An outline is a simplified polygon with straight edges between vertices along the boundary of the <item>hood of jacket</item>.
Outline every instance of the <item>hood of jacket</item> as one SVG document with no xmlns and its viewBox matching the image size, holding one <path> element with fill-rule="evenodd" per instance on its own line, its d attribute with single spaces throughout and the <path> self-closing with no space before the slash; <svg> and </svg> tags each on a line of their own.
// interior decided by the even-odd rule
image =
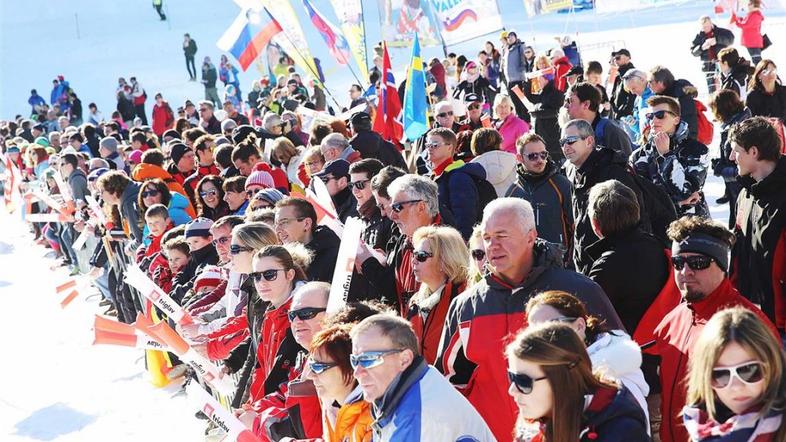
<svg viewBox="0 0 786 442">
<path fill-rule="evenodd" d="M 461 169 L 462 172 L 479 178 L 486 179 L 486 171 L 484 167 L 479 163 L 470 162 L 465 164 L 463 160 L 457 160 L 452 163 L 446 167 L 443 173 Z"/>
<path fill-rule="evenodd" d="M 615 379 L 620 378 L 640 370 L 642 359 L 641 351 L 639 346 L 636 342 L 632 340 L 628 334 L 620 330 L 615 330 L 598 335 L 593 343 L 586 348 L 592 362 L 593 371 L 598 370 L 603 374 Z"/>
<path fill-rule="evenodd" d="M 485 172 L 484 178 L 488 180 L 494 186 L 498 185 L 510 180 L 511 175 L 516 172 L 517 163 L 515 154 L 497 150 L 488 152 L 474 158 L 467 166 L 474 164 L 480 164 L 483 168 Z"/>
<path fill-rule="evenodd" d="M 593 432 L 598 428 L 612 421 L 622 418 L 633 419 L 639 421 L 642 428 L 647 428 L 648 426 L 644 412 L 637 403 L 632 394 L 624 385 L 621 389 L 617 390 L 610 403 L 606 404 L 603 408 L 597 411 L 593 411 L 589 410 L 585 411 L 585 416 L 584 431 Z M 593 397 L 592 403 L 600 399 L 598 391 Z M 624 439 L 624 435 L 614 435 L 620 437 Z"/>
<path fill-rule="evenodd" d="M 139 163 L 134 169 L 132 173 L 132 180 L 140 182 L 147 180 L 157 178 L 161 179 L 165 181 L 170 180 L 173 178 L 171 174 L 162 168 L 156 165 L 143 163 Z"/>
<path fill-rule="evenodd" d="M 741 121 L 751 118 L 752 115 L 750 109 L 746 107 L 744 110 L 736 114 L 727 122 L 721 125 L 721 130 L 726 131 L 730 129 L 733 125 Z"/>
</svg>

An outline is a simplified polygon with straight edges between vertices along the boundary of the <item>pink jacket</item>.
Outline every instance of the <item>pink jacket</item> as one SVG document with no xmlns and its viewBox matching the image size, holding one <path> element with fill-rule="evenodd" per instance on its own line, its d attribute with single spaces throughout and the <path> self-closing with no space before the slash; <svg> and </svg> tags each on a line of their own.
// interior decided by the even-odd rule
<svg viewBox="0 0 786 442">
<path fill-rule="evenodd" d="M 732 15 L 732 23 L 736 24 L 742 31 L 741 44 L 746 48 L 763 48 L 763 40 L 761 32 L 761 24 L 765 18 L 759 10 L 755 10 L 748 13 L 746 17 L 742 18 Z"/>
<path fill-rule="evenodd" d="M 503 140 L 501 145 L 500 150 L 516 154 L 516 148 L 515 143 L 518 138 L 530 130 L 529 124 L 525 121 L 517 117 L 515 113 L 511 113 L 505 120 L 497 123 L 497 129 L 501 135 Z"/>
</svg>

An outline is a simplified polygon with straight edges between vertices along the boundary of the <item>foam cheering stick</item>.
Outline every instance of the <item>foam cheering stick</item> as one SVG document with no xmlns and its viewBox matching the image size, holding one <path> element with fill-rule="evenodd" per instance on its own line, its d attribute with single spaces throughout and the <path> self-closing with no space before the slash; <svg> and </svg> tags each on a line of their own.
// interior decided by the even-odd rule
<svg viewBox="0 0 786 442">
<path fill-rule="evenodd" d="M 97 218 L 101 226 L 106 226 L 107 220 L 105 215 L 99 204 L 95 198 L 91 195 L 86 195 L 85 199 L 87 202 L 89 207 L 94 214 Z"/>
<path fill-rule="evenodd" d="M 131 325 L 122 323 L 96 315 L 94 324 L 95 336 L 94 344 L 103 344 L 124 346 L 142 349 L 146 349 L 168 351 L 169 349 L 153 337 Z"/>
<path fill-rule="evenodd" d="M 61 296 L 66 294 L 65 299 L 64 297 L 60 303 L 62 309 L 66 307 L 79 295 L 76 279 L 71 279 L 64 283 L 59 285 L 55 288 L 56 294 Z"/>
<path fill-rule="evenodd" d="M 228 410 L 223 407 L 202 387 L 197 382 L 191 382 L 186 386 L 186 390 L 189 400 L 193 401 L 198 407 L 213 423 L 226 432 L 225 441 L 250 442 L 260 442 L 260 439 L 256 436 L 236 417 Z"/>
<path fill-rule="evenodd" d="M 221 393 L 226 395 L 230 395 L 234 393 L 235 388 L 231 380 L 228 376 L 223 376 L 218 367 L 191 347 L 184 339 L 165 322 L 161 322 L 148 328 L 153 334 L 161 338 L 165 344 L 169 346 L 174 353 L 182 360 L 189 363 L 203 379 L 214 387 Z"/>
<path fill-rule="evenodd" d="M 363 229 L 363 223 L 358 218 L 350 217 L 344 227 L 344 234 L 341 241 L 334 270 L 327 308 L 328 313 L 332 313 L 336 312 L 345 306 L 353 273 L 357 250 Z"/>
<path fill-rule="evenodd" d="M 64 210 L 63 206 L 57 201 L 42 191 L 38 189 L 33 190 L 33 195 L 46 204 L 54 210 L 62 213 Z"/>
<path fill-rule="evenodd" d="M 185 325 L 193 323 L 192 317 L 164 291 L 159 287 L 136 265 L 128 266 L 126 273 L 126 282 L 138 290 L 156 306 L 160 309 L 172 320 L 181 325 Z"/>
<path fill-rule="evenodd" d="M 61 222 L 65 221 L 65 220 L 60 213 L 29 213 L 25 215 L 25 221 L 32 223 L 40 223 Z"/>
</svg>

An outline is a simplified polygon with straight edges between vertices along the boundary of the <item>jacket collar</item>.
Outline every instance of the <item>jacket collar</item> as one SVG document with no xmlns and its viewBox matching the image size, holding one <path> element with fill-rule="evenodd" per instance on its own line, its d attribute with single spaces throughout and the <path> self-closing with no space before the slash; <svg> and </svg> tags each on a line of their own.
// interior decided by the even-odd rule
<svg viewBox="0 0 786 442">
<path fill-rule="evenodd" d="M 375 419 L 373 424 L 376 428 L 380 429 L 388 423 L 406 392 L 423 377 L 428 369 L 428 365 L 422 356 L 416 356 L 410 366 L 406 369 L 395 379 L 391 383 L 382 397 L 374 401 L 372 405 L 372 414 Z"/>
<path fill-rule="evenodd" d="M 733 287 L 727 276 L 722 282 L 712 293 L 700 301 L 688 303 L 687 307 L 691 310 L 692 314 L 695 319 L 708 319 L 724 305 L 734 300 L 735 296 L 739 296 L 739 292 Z"/>
</svg>

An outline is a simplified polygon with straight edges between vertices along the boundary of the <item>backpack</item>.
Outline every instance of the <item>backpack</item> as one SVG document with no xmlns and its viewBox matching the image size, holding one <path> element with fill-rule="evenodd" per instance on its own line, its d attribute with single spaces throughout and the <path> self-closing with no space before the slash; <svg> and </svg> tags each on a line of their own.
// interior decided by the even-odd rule
<svg viewBox="0 0 786 442">
<path fill-rule="evenodd" d="M 701 144 L 707 145 L 711 144 L 714 134 L 714 126 L 705 115 L 706 107 L 701 101 L 694 99 L 695 109 L 696 107 L 698 128 L 697 139 Z"/>
<path fill-rule="evenodd" d="M 473 225 L 477 223 L 482 219 L 483 211 L 488 203 L 494 200 L 498 197 L 495 188 L 490 182 L 485 179 L 472 174 L 467 174 L 472 180 L 478 194 L 478 205 Z M 456 224 L 452 213 L 446 213 L 451 211 L 447 204 L 440 204 L 440 214 L 447 224 L 454 225 Z M 447 192 L 444 199 L 445 202 L 450 201 L 450 185 L 446 186 Z M 459 169 L 447 172 L 447 174 L 458 173 L 466 173 Z M 447 175 L 446 179 L 451 179 Z"/>
<path fill-rule="evenodd" d="M 641 219 L 645 218 L 649 221 L 650 233 L 666 245 L 670 247 L 670 241 L 666 235 L 666 231 L 671 223 L 678 218 L 676 208 L 670 197 L 666 191 L 649 180 L 641 176 L 628 164 L 628 169 L 642 195 L 644 205 L 641 209 Z"/>
</svg>

